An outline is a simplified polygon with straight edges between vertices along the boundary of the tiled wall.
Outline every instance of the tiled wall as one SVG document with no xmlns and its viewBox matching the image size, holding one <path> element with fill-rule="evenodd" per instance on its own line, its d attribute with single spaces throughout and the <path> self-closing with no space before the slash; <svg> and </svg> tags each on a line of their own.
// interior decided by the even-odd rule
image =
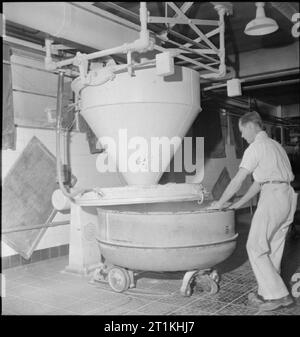
<svg viewBox="0 0 300 337">
<path fill-rule="evenodd" d="M 2 257 L 2 269 L 17 267 L 22 265 L 26 265 L 32 263 L 44 260 L 61 256 L 64 256 L 69 254 L 69 246 L 70 245 L 66 244 L 64 245 L 58 246 L 41 249 L 34 251 L 30 259 L 25 259 L 21 256 L 18 254 L 16 254 L 9 256 Z"/>
</svg>

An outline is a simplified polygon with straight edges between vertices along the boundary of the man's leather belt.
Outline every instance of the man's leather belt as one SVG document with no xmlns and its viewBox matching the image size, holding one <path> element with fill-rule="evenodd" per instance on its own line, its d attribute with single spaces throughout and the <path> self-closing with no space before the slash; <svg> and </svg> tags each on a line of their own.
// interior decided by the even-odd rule
<svg viewBox="0 0 300 337">
<path fill-rule="evenodd" d="M 273 181 L 269 181 L 261 182 L 260 185 L 269 184 L 284 184 L 282 183 L 290 184 L 290 182 L 286 181 L 279 181 L 275 180 Z"/>
</svg>

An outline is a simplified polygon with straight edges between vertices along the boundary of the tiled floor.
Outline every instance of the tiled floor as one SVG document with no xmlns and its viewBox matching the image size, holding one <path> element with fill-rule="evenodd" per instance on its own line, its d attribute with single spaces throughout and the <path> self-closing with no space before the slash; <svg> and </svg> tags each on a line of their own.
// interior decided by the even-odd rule
<svg viewBox="0 0 300 337">
<path fill-rule="evenodd" d="M 181 296 L 179 291 L 182 280 L 183 273 L 156 273 L 144 272 L 137 277 L 137 287 L 124 293 L 114 293 L 107 284 L 89 282 L 91 277 L 82 277 L 62 272 L 67 264 L 68 257 L 55 258 L 24 266 L 4 270 L 6 285 L 6 296 L 2 298 L 2 314 L 7 315 L 142 315 L 261 315 L 256 308 L 247 306 L 247 294 L 251 291 L 256 289 L 256 282 L 248 262 L 245 245 L 249 228 L 250 217 L 246 215 L 240 215 L 237 221 L 237 230 L 239 237 L 236 250 L 231 257 L 216 267 L 221 276 L 219 293 L 213 295 L 203 292 L 195 291 L 190 298 Z M 283 258 L 283 268 L 284 278 L 288 281 L 293 273 L 300 272 L 300 239 L 288 239 Z M 287 308 L 268 313 L 268 315 L 300 315 L 300 298 L 295 299 L 295 304 Z"/>
</svg>

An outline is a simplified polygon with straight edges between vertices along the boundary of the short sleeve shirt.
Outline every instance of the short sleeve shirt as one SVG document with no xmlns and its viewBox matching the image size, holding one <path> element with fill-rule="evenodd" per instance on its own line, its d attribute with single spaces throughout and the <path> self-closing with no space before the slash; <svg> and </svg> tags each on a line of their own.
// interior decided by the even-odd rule
<svg viewBox="0 0 300 337">
<path fill-rule="evenodd" d="M 289 159 L 283 147 L 277 142 L 269 137 L 265 131 L 260 131 L 256 136 L 254 141 L 247 148 L 244 153 L 240 166 L 241 167 L 246 169 L 253 174 L 254 180 L 260 183 L 266 181 L 286 181 L 291 182 L 294 178 Z"/>
</svg>

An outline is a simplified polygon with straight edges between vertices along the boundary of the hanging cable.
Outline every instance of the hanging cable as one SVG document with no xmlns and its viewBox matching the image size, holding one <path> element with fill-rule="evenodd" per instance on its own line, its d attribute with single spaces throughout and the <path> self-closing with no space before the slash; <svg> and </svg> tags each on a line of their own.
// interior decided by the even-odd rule
<svg viewBox="0 0 300 337">
<path fill-rule="evenodd" d="M 94 190 L 88 189 L 84 189 L 76 191 L 72 193 L 69 192 L 64 185 L 62 177 L 61 153 L 60 145 L 61 131 L 62 106 L 63 97 L 64 83 L 64 74 L 61 70 L 58 75 L 58 91 L 57 95 L 56 126 L 56 165 L 57 175 L 59 186 L 64 195 L 72 201 L 74 202 L 74 198 L 79 195 Z"/>
</svg>

